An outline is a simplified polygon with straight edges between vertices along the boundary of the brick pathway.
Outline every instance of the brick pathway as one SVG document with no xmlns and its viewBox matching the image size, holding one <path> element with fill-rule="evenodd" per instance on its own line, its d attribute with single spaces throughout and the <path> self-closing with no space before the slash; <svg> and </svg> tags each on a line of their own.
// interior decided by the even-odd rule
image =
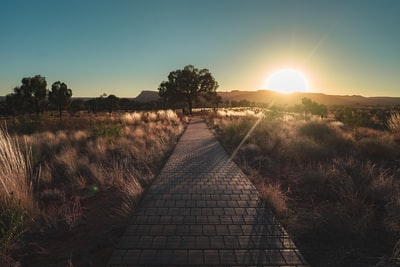
<svg viewBox="0 0 400 267">
<path fill-rule="evenodd" d="M 235 163 L 229 161 L 229 157 L 201 119 L 194 118 L 179 141 L 174 152 L 149 190 L 132 219 L 124 235 L 109 262 L 109 266 L 306 266 L 305 261 L 285 231 L 268 208 L 265 208 L 254 187 Z"/>
</svg>

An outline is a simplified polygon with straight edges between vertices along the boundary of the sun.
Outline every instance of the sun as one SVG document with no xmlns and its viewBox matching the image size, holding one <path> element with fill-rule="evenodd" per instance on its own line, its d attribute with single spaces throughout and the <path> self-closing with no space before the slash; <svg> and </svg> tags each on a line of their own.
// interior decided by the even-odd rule
<svg viewBox="0 0 400 267">
<path fill-rule="evenodd" d="M 309 87 L 308 82 L 304 74 L 299 71 L 292 69 L 281 69 L 269 76 L 267 80 L 265 85 L 266 89 L 282 93 L 288 94 L 294 92 L 305 92 L 309 91 Z"/>
</svg>

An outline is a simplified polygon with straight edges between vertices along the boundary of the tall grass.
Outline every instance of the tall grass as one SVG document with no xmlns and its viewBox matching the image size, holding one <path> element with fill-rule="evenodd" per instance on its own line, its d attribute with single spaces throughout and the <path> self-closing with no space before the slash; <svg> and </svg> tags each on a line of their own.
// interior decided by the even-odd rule
<svg viewBox="0 0 400 267">
<path fill-rule="evenodd" d="M 25 155 L 16 138 L 11 137 L 3 127 L 0 131 L 0 265 L 4 266 L 13 264 L 13 260 L 6 253 L 23 234 L 27 228 L 28 221 L 34 216 L 35 205 L 33 195 L 31 182 L 31 168 L 29 155 Z"/>
<path fill-rule="evenodd" d="M 399 258 L 398 245 L 392 250 L 400 236 L 400 183 L 399 168 L 400 144 L 396 138 L 397 115 L 392 115 L 391 131 L 381 131 L 361 127 L 345 128 L 342 123 L 312 118 L 307 120 L 294 114 L 262 118 L 252 133 L 248 134 L 256 119 L 254 114 L 236 116 L 234 112 L 226 113 L 213 114 L 208 117 L 209 124 L 228 151 L 233 152 L 247 135 L 246 141 L 240 149 L 235 159 L 246 171 L 252 179 L 265 200 L 292 233 L 311 264 L 315 266 L 371 266 L 380 262 L 385 258 Z"/>
<path fill-rule="evenodd" d="M 176 142 L 178 137 L 184 131 L 184 124 L 174 111 L 168 110 L 167 111 L 126 113 L 118 117 L 99 119 L 91 123 L 92 128 L 75 131 L 66 130 L 54 132 L 45 131 L 36 133 L 25 137 L 32 146 L 36 168 L 40 174 L 35 182 L 36 190 L 42 196 L 38 199 L 47 205 L 41 205 L 44 218 L 49 222 L 49 226 L 54 226 L 53 221 L 61 221 L 63 212 L 54 212 L 65 210 L 69 205 L 70 196 L 87 197 L 81 192 L 87 192 L 89 188 L 95 186 L 100 190 L 115 187 L 126 196 L 126 200 L 129 206 L 136 200 L 153 179 L 165 156 Z M 55 189 L 62 190 L 57 198 L 47 192 Z M 54 205 L 58 205 L 55 210 Z"/>
<path fill-rule="evenodd" d="M 395 136 L 396 140 L 400 140 L 400 112 L 398 111 L 393 111 L 388 119 L 387 124 L 388 128 L 392 131 Z"/>
<path fill-rule="evenodd" d="M 5 129 L 1 129 L 0 134 L 0 198 L 2 202 L 5 202 L 12 196 L 14 200 L 19 201 L 26 208 L 32 208 L 32 204 L 33 198 L 32 194 L 31 173 L 31 164 L 29 154 L 25 155 L 24 154 L 17 139 L 10 136 Z"/>
<path fill-rule="evenodd" d="M 20 238 L 26 229 L 26 218 L 32 217 L 30 228 L 45 232 L 64 231 L 78 228 L 83 220 L 93 225 L 97 219 L 87 216 L 97 216 L 85 207 L 85 203 L 96 203 L 92 200 L 110 193 L 114 195 L 112 203 L 106 203 L 111 207 L 109 212 L 121 217 L 130 215 L 142 194 L 153 180 L 184 129 L 187 118 L 178 116 L 174 111 L 166 111 L 125 113 L 121 115 L 78 118 L 75 125 L 75 118 L 63 121 L 63 125 L 57 125 L 50 121 L 40 121 L 40 126 L 32 133 L 27 134 L 20 126 L 9 131 L 26 134 L 13 137 L 4 131 L 0 131 L 0 225 L 1 229 L 0 244 L 7 243 L 7 247 Z M 0 253 L 0 258 L 12 262 L 3 249 Z M 53 125 L 55 128 L 45 129 L 45 124 Z M 19 146 L 22 140 L 27 144 L 23 147 Z"/>
</svg>

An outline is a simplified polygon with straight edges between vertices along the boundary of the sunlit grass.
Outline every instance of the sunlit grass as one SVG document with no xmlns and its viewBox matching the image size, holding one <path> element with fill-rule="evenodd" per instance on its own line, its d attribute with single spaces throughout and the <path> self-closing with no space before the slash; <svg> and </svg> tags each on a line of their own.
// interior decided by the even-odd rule
<svg viewBox="0 0 400 267">
<path fill-rule="evenodd" d="M 396 139 L 399 140 L 400 140 L 400 113 L 399 111 L 396 111 L 392 112 L 388 120 L 387 124 L 388 128 L 392 131 L 395 136 Z"/>
<path fill-rule="evenodd" d="M 116 216 L 129 216 L 144 191 L 152 182 L 168 154 L 177 142 L 185 127 L 187 119 L 179 117 L 174 111 L 163 111 L 126 113 L 122 115 L 87 117 L 87 123 L 82 123 L 83 117 L 77 120 L 78 125 L 74 125 L 75 119 L 63 120 L 70 128 L 61 124 L 51 129 L 45 129 L 42 125 L 48 123 L 42 120 L 34 132 L 30 134 L 11 136 L 5 131 L 0 131 L 0 215 L 9 217 L 21 207 L 21 212 L 36 210 L 29 213 L 31 228 L 46 232 L 64 229 L 72 229 L 80 226 L 82 220 L 96 220 L 96 218 L 87 218 L 87 211 L 82 206 L 82 202 L 108 191 L 118 195 L 119 203 L 110 203 Z M 10 127 L 10 132 L 25 132 L 19 124 L 17 129 Z M 14 242 L 23 235 L 15 233 Z M 22 141 L 27 146 L 20 147 Z M 9 205 L 11 199 L 14 206 Z"/>
<path fill-rule="evenodd" d="M 400 178 L 398 174 L 400 149 L 394 126 L 388 131 L 357 127 L 345 127 L 341 122 L 316 118 L 306 118 L 301 114 L 290 114 L 290 118 L 284 114 L 277 114 L 266 111 L 261 119 L 255 113 L 245 112 L 235 115 L 236 111 L 226 111 L 208 115 L 208 123 L 227 150 L 235 156 L 235 161 L 239 163 L 255 184 L 268 205 L 272 208 L 294 236 L 300 247 L 316 266 L 329 264 L 348 265 L 360 260 L 364 265 L 382 262 L 397 256 L 391 255 L 396 239 L 400 234 L 400 191 Z M 352 253 L 352 258 L 344 258 L 338 261 L 336 254 Z M 379 246 L 373 241 L 377 235 L 381 237 Z M 391 119 L 395 121 L 396 116 L 392 115 Z M 365 259 L 367 253 L 370 260 Z"/>
<path fill-rule="evenodd" d="M 31 180 L 32 171 L 30 162 L 29 148 L 21 149 L 18 140 L 14 137 L 10 136 L 3 127 L 0 131 L 0 230 L 0 265 L 5 266 L 13 264 L 13 259 L 8 256 L 8 251 L 21 236 L 23 235 L 32 219 L 35 215 L 36 207 L 33 196 L 33 190 Z"/>
<path fill-rule="evenodd" d="M 0 201 L 5 202 L 11 197 L 22 204 L 26 208 L 32 207 L 31 206 L 33 196 L 32 195 L 31 172 L 31 164 L 29 154 L 29 149 L 27 146 L 27 154 L 24 154 L 17 139 L 9 135 L 5 129 L 1 129 L 0 134 Z"/>
</svg>

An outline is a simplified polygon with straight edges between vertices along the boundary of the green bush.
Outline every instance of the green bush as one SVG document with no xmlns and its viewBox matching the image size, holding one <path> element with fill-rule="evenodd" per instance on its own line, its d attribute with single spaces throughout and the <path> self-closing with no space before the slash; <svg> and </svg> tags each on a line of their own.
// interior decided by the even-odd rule
<svg viewBox="0 0 400 267">
<path fill-rule="evenodd" d="M 91 129 L 91 133 L 93 138 L 97 139 L 98 138 L 106 138 L 110 140 L 113 140 L 121 136 L 122 130 L 123 130 L 123 126 L 119 124 L 108 123 L 104 122 L 100 122 L 93 125 Z"/>
<path fill-rule="evenodd" d="M 27 214 L 25 210 L 20 201 L 16 201 L 12 195 L 0 204 L 0 252 L 6 254 L 8 250 L 24 233 L 26 229 L 27 225 Z"/>
</svg>

